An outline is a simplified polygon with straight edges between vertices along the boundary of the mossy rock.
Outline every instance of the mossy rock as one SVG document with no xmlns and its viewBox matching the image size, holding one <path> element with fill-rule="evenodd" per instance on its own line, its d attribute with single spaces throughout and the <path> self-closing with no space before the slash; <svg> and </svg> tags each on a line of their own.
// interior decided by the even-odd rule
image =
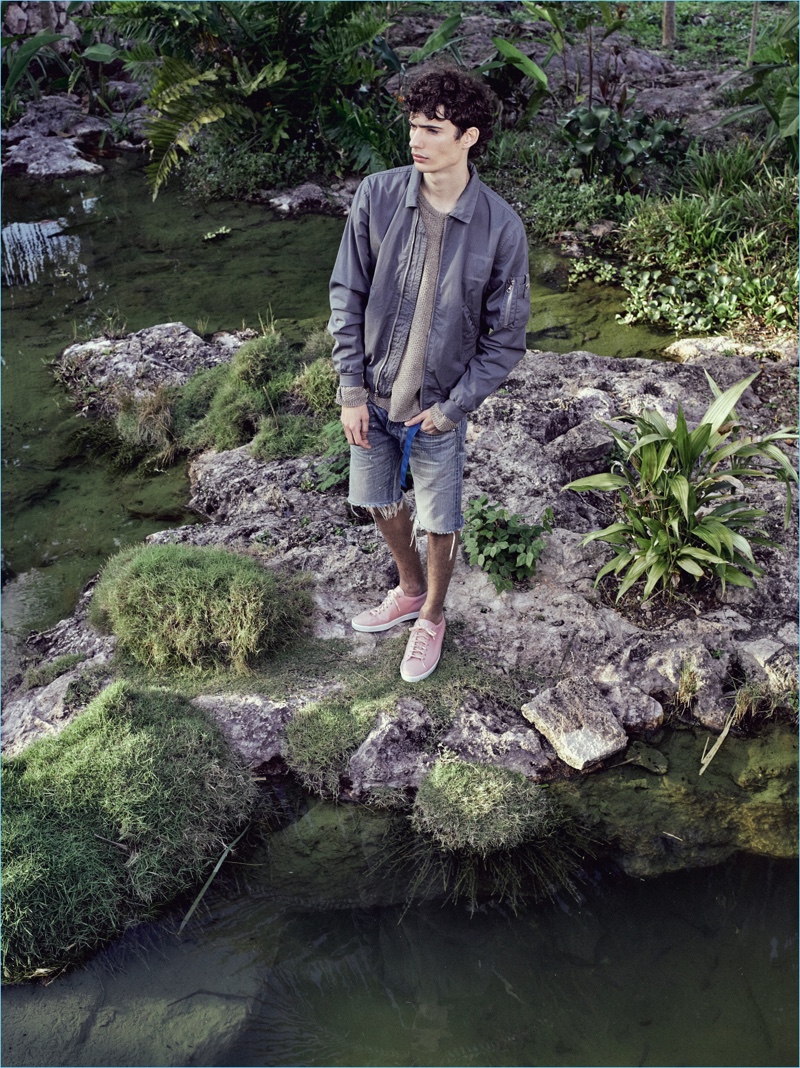
<svg viewBox="0 0 800 1068">
<path fill-rule="evenodd" d="M 3 865 L 2 928 L 3 978 L 7 983 L 52 974 L 80 959 L 133 924 L 151 917 L 166 903 L 197 883 L 234 836 L 246 825 L 257 795 L 250 773 L 232 751 L 218 727 L 185 699 L 159 690 L 141 690 L 119 681 L 95 698 L 83 714 L 56 737 L 42 740 L 2 764 Z"/>
</svg>

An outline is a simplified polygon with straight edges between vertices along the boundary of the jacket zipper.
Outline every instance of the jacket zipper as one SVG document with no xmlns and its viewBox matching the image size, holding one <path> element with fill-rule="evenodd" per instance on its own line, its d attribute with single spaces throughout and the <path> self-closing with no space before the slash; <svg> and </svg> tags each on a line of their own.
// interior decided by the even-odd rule
<svg viewBox="0 0 800 1068">
<path fill-rule="evenodd" d="M 384 396 L 379 389 L 380 378 L 386 366 L 391 351 L 395 331 L 402 306 L 408 274 L 412 263 L 415 249 L 419 214 L 418 209 L 415 215 L 410 253 L 406 265 L 400 290 L 398 305 L 386 350 L 386 354 L 381 364 L 377 368 L 373 378 L 375 392 L 376 396 Z"/>
<path fill-rule="evenodd" d="M 504 328 L 508 327 L 509 323 L 512 299 L 515 286 L 515 279 L 511 278 L 506 289 L 505 311 L 504 315 L 503 326 Z"/>
</svg>

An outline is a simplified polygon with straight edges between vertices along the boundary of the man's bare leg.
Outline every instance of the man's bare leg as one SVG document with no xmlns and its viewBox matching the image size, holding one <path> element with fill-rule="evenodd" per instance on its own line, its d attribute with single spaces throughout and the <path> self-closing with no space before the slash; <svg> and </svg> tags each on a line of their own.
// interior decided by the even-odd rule
<svg viewBox="0 0 800 1068">
<path fill-rule="evenodd" d="M 426 592 L 426 580 L 413 532 L 413 523 L 405 501 L 398 512 L 390 518 L 386 518 L 378 511 L 374 510 L 374 517 L 380 531 L 387 543 L 397 566 L 399 575 L 399 584 L 406 595 L 410 597 L 419 596 Z"/>
<path fill-rule="evenodd" d="M 427 539 L 428 595 L 419 617 L 435 624 L 442 622 L 444 603 L 456 561 L 456 552 L 459 536 L 458 532 L 447 534 L 439 534 L 428 532 Z"/>
<path fill-rule="evenodd" d="M 426 579 L 413 534 L 413 522 L 405 503 L 396 515 L 388 519 L 376 511 L 375 518 L 379 529 L 389 547 L 398 569 L 400 586 L 407 596 L 418 596 L 426 591 Z M 420 618 L 427 619 L 436 624 L 440 623 L 443 617 L 443 606 L 454 568 L 459 534 L 455 532 L 450 534 L 427 533 L 427 598 L 420 612 Z"/>
</svg>

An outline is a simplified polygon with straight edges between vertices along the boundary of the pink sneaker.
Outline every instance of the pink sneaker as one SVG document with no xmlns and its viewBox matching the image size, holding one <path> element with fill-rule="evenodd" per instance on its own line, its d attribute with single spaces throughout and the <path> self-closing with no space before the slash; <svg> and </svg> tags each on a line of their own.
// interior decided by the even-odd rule
<svg viewBox="0 0 800 1068">
<path fill-rule="evenodd" d="M 382 603 L 377 608 L 366 610 L 351 620 L 351 625 L 356 631 L 368 633 L 384 631 L 400 623 L 417 618 L 428 594 L 424 594 L 414 597 L 406 596 L 400 586 L 389 591 Z"/>
<path fill-rule="evenodd" d="M 445 622 L 444 618 L 438 625 L 423 619 L 418 619 L 411 630 L 405 653 L 400 668 L 401 677 L 407 682 L 418 682 L 430 676 L 437 666 L 441 656 L 441 648 L 445 630 Z"/>
</svg>

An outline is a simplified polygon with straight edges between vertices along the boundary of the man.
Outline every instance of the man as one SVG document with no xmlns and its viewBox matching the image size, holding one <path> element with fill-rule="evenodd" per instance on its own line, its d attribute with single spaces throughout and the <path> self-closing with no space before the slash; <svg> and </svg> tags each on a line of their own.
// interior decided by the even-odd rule
<svg viewBox="0 0 800 1068">
<path fill-rule="evenodd" d="M 329 329 L 335 340 L 333 359 L 340 378 L 341 421 L 351 449 L 349 502 L 371 511 L 398 567 L 399 583 L 377 608 L 366 610 L 351 621 L 357 631 L 378 633 L 410 619 L 415 621 L 400 668 L 402 679 L 412 683 L 430 676 L 439 662 L 445 629 L 444 602 L 454 566 L 458 536 L 463 524 L 461 497 L 467 415 L 498 388 L 525 352 L 525 332 L 530 310 L 527 239 L 520 219 L 506 202 L 481 182 L 471 161 L 491 138 L 496 99 L 487 86 L 456 69 L 439 69 L 418 78 L 407 92 L 403 103 L 409 118 L 412 165 L 372 175 L 361 183 L 353 202 L 330 283 L 331 316 Z M 407 465 L 413 477 L 416 516 L 413 522 L 400 486 Z M 417 528 L 427 532 L 427 571 L 423 569 L 415 539 Z"/>
</svg>

